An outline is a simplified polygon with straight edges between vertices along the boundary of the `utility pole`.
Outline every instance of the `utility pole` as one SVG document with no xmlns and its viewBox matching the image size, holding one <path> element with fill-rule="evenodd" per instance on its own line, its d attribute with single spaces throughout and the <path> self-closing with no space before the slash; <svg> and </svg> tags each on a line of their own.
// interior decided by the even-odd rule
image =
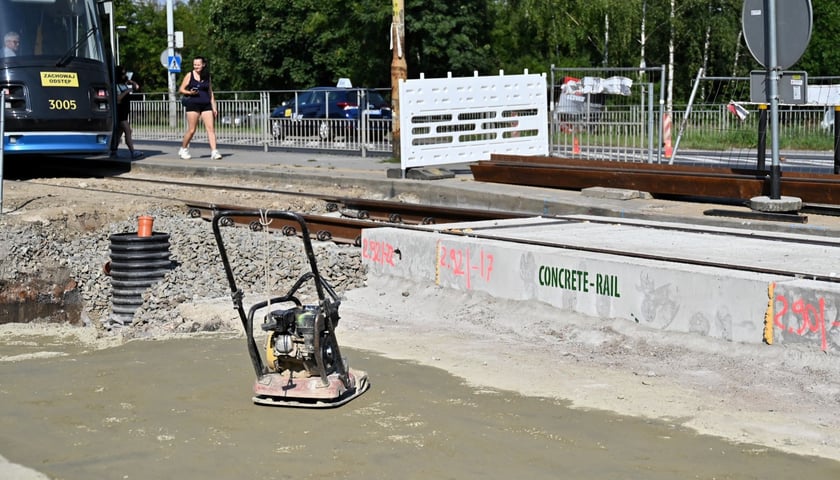
<svg viewBox="0 0 840 480">
<path fill-rule="evenodd" d="M 639 81 L 642 82 L 644 75 L 644 70 L 646 66 L 645 57 L 645 49 L 646 37 L 645 33 L 646 19 L 646 12 L 647 0 L 643 0 L 642 11 L 641 30 L 640 39 L 641 48 L 640 57 L 640 64 Z"/>
<path fill-rule="evenodd" d="M 166 0 L 167 40 L 167 44 L 168 58 L 171 59 L 175 57 L 174 39 L 174 25 L 173 0 Z M 168 88 L 169 98 L 169 109 L 170 127 L 175 127 L 177 118 L 176 80 L 175 73 L 170 73 L 167 67 Z"/>
<path fill-rule="evenodd" d="M 399 115 L 400 109 L 399 86 L 400 80 L 407 80 L 407 66 L 405 58 L 405 36 L 404 13 L 404 0 L 392 0 L 393 8 L 393 16 L 391 30 L 391 39 L 392 61 L 391 65 L 392 109 L 392 142 L 394 159 L 401 159 L 400 144 L 400 126 Z"/>
<path fill-rule="evenodd" d="M 604 36 L 604 51 L 603 66 L 607 67 L 609 63 L 608 57 L 609 55 L 608 50 L 609 52 L 609 14 L 606 12 L 604 21 L 605 23 L 604 27 L 605 31 Z"/>
<path fill-rule="evenodd" d="M 670 114 L 673 110 L 673 93 L 674 71 L 674 56 L 675 50 L 674 39 L 675 31 L 674 27 L 675 17 L 675 0 L 670 0 L 670 29 L 669 52 L 668 77 L 666 105 L 666 111 Z"/>
</svg>

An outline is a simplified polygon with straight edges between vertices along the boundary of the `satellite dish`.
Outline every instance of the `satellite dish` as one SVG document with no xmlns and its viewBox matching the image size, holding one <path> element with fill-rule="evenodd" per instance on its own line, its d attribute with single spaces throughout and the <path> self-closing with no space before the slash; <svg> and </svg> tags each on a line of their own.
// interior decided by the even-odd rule
<svg viewBox="0 0 840 480">
<path fill-rule="evenodd" d="M 747 46 L 756 61 L 767 69 L 776 68 L 787 69 L 796 63 L 805 51 L 810 40 L 813 25 L 811 0 L 788 0 L 776 1 L 776 52 L 778 65 L 769 65 L 769 50 L 766 46 L 767 38 L 766 28 L 767 16 L 765 9 L 765 0 L 745 0 L 743 5 L 742 18 L 742 27 Z"/>
</svg>

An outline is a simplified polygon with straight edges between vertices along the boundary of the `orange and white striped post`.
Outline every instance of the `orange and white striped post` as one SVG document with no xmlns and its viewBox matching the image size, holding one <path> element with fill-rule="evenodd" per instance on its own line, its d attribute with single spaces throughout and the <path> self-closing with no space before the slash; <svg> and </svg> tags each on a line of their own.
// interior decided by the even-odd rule
<svg viewBox="0 0 840 480">
<path fill-rule="evenodd" d="M 666 158 L 671 158 L 673 153 L 671 139 L 671 128 L 672 124 L 671 119 L 671 113 L 663 113 L 663 130 L 664 154 Z"/>
<path fill-rule="evenodd" d="M 574 135 L 573 138 L 573 146 L 572 153 L 573 155 L 577 155 L 581 153 L 578 136 Z"/>
</svg>

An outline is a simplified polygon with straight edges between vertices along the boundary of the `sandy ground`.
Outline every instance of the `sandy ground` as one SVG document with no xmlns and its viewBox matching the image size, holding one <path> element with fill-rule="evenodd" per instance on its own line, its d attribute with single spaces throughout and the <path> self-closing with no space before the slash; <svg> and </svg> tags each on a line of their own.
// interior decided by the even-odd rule
<svg viewBox="0 0 840 480">
<path fill-rule="evenodd" d="M 373 351 L 393 358 L 408 359 L 447 370 L 473 384 L 515 391 L 531 396 L 542 396 L 568 400 L 574 408 L 607 410 L 621 414 L 659 419 L 737 442 L 752 443 L 789 452 L 840 460 L 840 369 L 837 358 L 822 353 L 783 346 L 733 344 L 688 334 L 665 334 L 626 321 L 593 318 L 562 311 L 548 305 L 497 300 L 475 292 L 463 292 L 387 278 L 370 278 L 366 287 L 345 293 L 337 334 L 341 345 Z M 72 190 L 65 193 L 45 187 L 20 183 L 6 189 L 6 207 L 32 200 L 24 213 L 18 212 L 16 221 L 30 221 L 68 214 L 67 205 L 102 209 L 114 205 L 110 198 L 91 195 L 82 201 Z M 220 316 L 232 331 L 239 328 L 227 297 L 182 305 L 182 314 L 199 317 Z M 16 479 L 42 478 L 36 472 L 5 462 L 0 456 L 0 477 Z M 110 346 L 117 340 L 90 331 L 72 336 L 79 342 Z M 3 326 L 0 331 L 31 327 Z M 110 209 L 111 216 L 124 213 Z M 136 211 L 136 199 L 129 208 Z"/>
<path fill-rule="evenodd" d="M 349 292 L 342 306 L 342 323 L 337 331 L 340 343 L 375 351 L 393 358 L 408 359 L 440 367 L 474 384 L 516 391 L 521 394 L 566 399 L 576 408 L 605 410 L 627 415 L 660 419 L 737 442 L 752 443 L 794 453 L 840 460 L 840 417 L 836 412 L 840 401 L 840 377 L 836 358 L 776 346 L 732 344 L 690 334 L 665 334 L 622 320 L 599 319 L 562 311 L 547 305 L 497 300 L 474 292 L 466 293 L 386 279 L 370 279 L 367 287 Z"/>
</svg>

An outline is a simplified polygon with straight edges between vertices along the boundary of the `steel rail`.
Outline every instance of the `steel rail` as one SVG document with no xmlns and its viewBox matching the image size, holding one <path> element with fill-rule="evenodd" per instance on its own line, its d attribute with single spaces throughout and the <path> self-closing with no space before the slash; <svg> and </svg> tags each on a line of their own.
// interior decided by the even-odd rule
<svg viewBox="0 0 840 480">
<path fill-rule="evenodd" d="M 752 265 L 728 263 L 677 257 L 620 249 L 592 247 L 559 241 L 542 241 L 482 233 L 482 227 L 467 230 L 456 228 L 449 229 L 444 227 L 434 230 L 440 234 L 460 236 L 526 245 L 530 245 L 658 261 L 667 263 L 709 267 L 763 274 L 779 275 L 794 278 L 801 278 L 833 283 L 840 283 L 840 277 L 790 269 L 769 268 Z M 386 223 L 373 221 L 314 215 L 301 215 L 311 227 L 311 236 L 317 240 L 351 244 L 361 246 L 361 230 L 365 228 L 374 228 L 388 226 L 397 228 L 418 229 L 416 225 Z M 591 218 L 557 217 L 557 222 L 596 223 L 612 223 L 644 228 L 707 234 L 725 237 L 737 236 L 798 244 L 810 244 L 840 248 L 840 243 L 815 239 L 793 238 L 780 238 L 767 235 L 757 235 L 753 232 L 739 233 L 735 231 L 704 230 L 700 228 L 684 228 L 665 225 L 609 219 L 599 220 Z M 211 220 L 215 211 L 228 210 L 254 210 L 249 208 L 206 204 L 202 205 L 191 204 L 191 215 Z M 222 221 L 222 226 L 239 225 L 247 226 L 255 231 L 261 231 L 263 227 L 259 222 L 259 216 L 244 215 L 230 215 Z M 300 234 L 293 226 L 282 223 L 270 225 L 269 230 L 288 235 Z"/>
<path fill-rule="evenodd" d="M 473 209 L 456 207 L 434 206 L 379 200 L 374 200 L 344 197 L 329 203 L 327 207 L 328 211 L 338 211 L 343 215 L 361 219 L 371 219 L 393 223 L 401 223 L 425 225 L 443 223 L 469 222 L 476 221 L 531 217 L 535 214 L 499 210 Z M 356 211 L 356 213 L 349 213 L 340 207 Z"/>
<path fill-rule="evenodd" d="M 242 210 L 242 214 L 229 214 L 219 220 L 220 226 L 244 226 L 253 231 L 264 231 L 275 232 L 288 236 L 300 235 L 298 222 L 280 218 L 273 218 L 267 226 L 263 224 L 259 215 L 244 213 L 254 211 L 254 207 L 245 207 L 230 205 L 187 203 L 188 215 L 194 218 L 200 218 L 211 221 L 217 212 L 222 211 L 234 212 Z M 361 232 L 364 228 L 382 227 L 382 223 L 372 221 L 308 214 L 300 214 L 308 226 L 311 238 L 321 241 L 331 241 L 339 244 L 362 245 Z"/>
<path fill-rule="evenodd" d="M 491 155 L 491 160 L 478 162 L 470 166 L 475 180 L 489 182 L 553 188 L 580 189 L 598 186 L 640 190 L 656 195 L 677 195 L 687 197 L 711 197 L 747 200 L 756 197 L 769 195 L 770 179 L 768 171 L 746 168 L 729 168 L 583 160 L 553 157 L 538 157 L 507 155 Z M 781 186 L 784 195 L 800 198 L 804 202 L 811 204 L 840 205 L 840 176 L 832 174 L 793 172 L 782 173 Z"/>
<path fill-rule="evenodd" d="M 324 215 L 302 214 L 312 233 L 312 237 L 318 240 L 361 246 L 361 229 L 388 226 L 407 226 L 440 223 L 455 223 L 504 218 L 524 218 L 532 215 L 503 211 L 495 211 L 414 205 L 401 202 L 376 201 L 346 198 L 330 204 L 333 212 L 338 205 L 351 205 L 365 212 L 371 212 L 365 208 L 372 208 L 375 214 L 352 218 Z M 255 211 L 253 207 L 225 204 L 198 202 L 185 202 L 189 217 L 211 220 L 217 211 Z M 254 231 L 261 231 L 263 226 L 258 215 L 244 214 L 240 215 L 229 215 L 221 221 L 222 226 L 238 225 L 247 227 Z M 286 235 L 297 235 L 293 222 L 285 222 L 281 219 L 273 219 L 277 222 L 269 226 L 269 231 L 278 231 Z"/>
</svg>

